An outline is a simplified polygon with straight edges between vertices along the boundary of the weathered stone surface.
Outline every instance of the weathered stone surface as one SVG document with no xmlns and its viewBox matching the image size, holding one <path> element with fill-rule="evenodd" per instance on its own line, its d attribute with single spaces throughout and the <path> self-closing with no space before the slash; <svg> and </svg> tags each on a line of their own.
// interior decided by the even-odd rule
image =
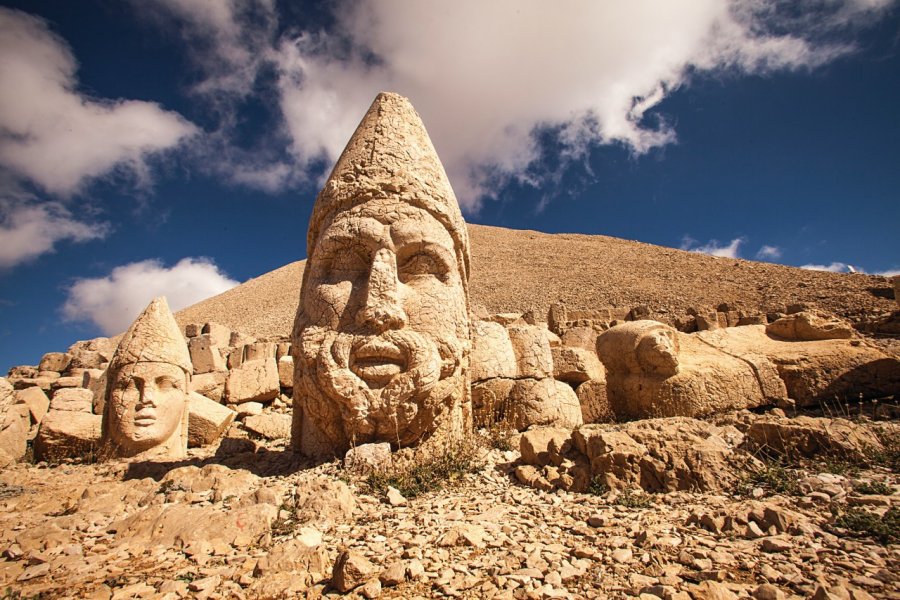
<svg viewBox="0 0 900 600">
<path fill-rule="evenodd" d="M 512 390 L 516 383 L 515 379 L 495 378 L 473 383 L 472 388 L 472 401 L 474 422 L 477 427 L 488 427 L 495 423 L 504 422 L 512 418 L 513 413 L 509 398 Z"/>
<path fill-rule="evenodd" d="M 50 404 L 50 400 L 41 388 L 37 387 L 32 387 L 16 391 L 16 403 L 27 405 L 31 416 L 31 422 L 35 424 L 40 423 L 49 409 Z"/>
<path fill-rule="evenodd" d="M 610 422 L 615 420 L 615 415 L 611 408 L 607 394 L 607 385 L 605 379 L 601 380 L 594 380 L 586 381 L 578 386 L 575 391 L 580 404 L 584 423 L 601 423 Z"/>
<path fill-rule="evenodd" d="M 467 287 L 469 272 L 468 233 L 453 191 L 418 115 L 405 97 L 383 93 L 377 97 L 341 155 L 314 205 L 307 237 L 307 261 L 292 340 L 292 351 L 296 365 L 293 446 L 306 455 L 341 456 L 354 444 L 388 441 L 406 446 L 460 436 L 471 425 L 467 375 L 470 344 Z"/>
<path fill-rule="evenodd" d="M 353 550 L 344 550 L 339 555 L 334 565 L 331 584 L 335 589 L 342 593 L 348 592 L 362 585 L 377 575 L 377 570 L 371 562 L 358 552 Z"/>
<path fill-rule="evenodd" d="M 0 407 L 15 404 L 15 389 L 6 377 L 0 377 Z"/>
<path fill-rule="evenodd" d="M 386 442 L 365 444 L 352 448 L 345 454 L 343 462 L 345 468 L 349 470 L 360 472 L 369 472 L 383 467 L 390 463 L 391 459 L 391 448 L 390 443 Z"/>
<path fill-rule="evenodd" d="M 230 371 L 226 382 L 225 395 L 227 402 L 236 404 L 251 401 L 262 402 L 271 400 L 277 397 L 280 389 L 277 364 L 274 358 L 268 359 L 263 359 L 243 362 L 239 367 Z"/>
<path fill-rule="evenodd" d="M 552 349 L 553 375 L 555 379 L 573 384 L 579 384 L 589 380 L 596 380 L 605 381 L 605 371 L 594 349 L 588 350 L 578 347 L 560 346 Z"/>
<path fill-rule="evenodd" d="M 596 330 L 592 327 L 584 326 L 575 326 L 565 330 L 561 337 L 562 345 L 569 347 L 576 347 L 595 352 L 597 347 L 596 341 L 601 332 Z"/>
<path fill-rule="evenodd" d="M 703 343 L 747 361 L 760 371 L 760 382 L 770 384 L 782 382 L 789 398 L 795 400 L 798 406 L 816 406 L 822 403 L 829 405 L 838 400 L 857 401 L 861 398 L 879 398 L 894 394 L 900 389 L 900 359 L 889 355 L 865 341 L 854 339 L 832 339 L 812 341 L 785 341 L 768 335 L 765 326 L 744 326 L 713 332 L 704 332 L 697 334 Z M 761 370 L 769 364 L 773 364 L 777 372 L 777 378 L 768 370 Z"/>
<path fill-rule="evenodd" d="M 212 372 L 193 375 L 190 384 L 190 390 L 200 394 L 216 402 L 221 402 L 224 396 L 226 380 L 228 376 L 226 372 Z"/>
<path fill-rule="evenodd" d="M 223 372 L 227 370 L 226 363 L 219 346 L 214 345 L 209 334 L 202 334 L 202 335 L 191 338 L 188 344 L 194 374 L 199 374 L 215 372 Z"/>
<path fill-rule="evenodd" d="M 93 393 L 89 390 L 82 388 L 64 388 L 58 390 L 54 393 L 50 403 L 50 410 L 82 412 L 92 413 Z"/>
<path fill-rule="evenodd" d="M 860 462 L 866 460 L 870 453 L 882 449 L 881 443 L 864 427 L 849 420 L 840 418 L 831 419 L 802 416 L 791 418 L 772 416 L 766 416 L 753 421 L 747 433 L 747 442 L 752 448 L 793 458 L 804 457 L 808 458 L 823 455 L 837 457 L 854 462 Z"/>
<path fill-rule="evenodd" d="M 100 369 L 85 369 L 82 374 L 82 382 L 81 387 L 90 390 L 93 396 L 92 403 L 94 414 L 102 414 L 103 412 L 106 400 L 106 389 L 107 385 L 106 370 Z"/>
<path fill-rule="evenodd" d="M 532 465 L 548 465 L 551 460 L 551 454 L 558 453 L 567 442 L 571 445 L 572 430 L 568 429 L 547 427 L 542 427 L 530 430 L 522 435 L 520 442 L 520 450 L 523 462 Z"/>
<path fill-rule="evenodd" d="M 856 332 L 849 323 L 834 316 L 817 311 L 802 311 L 778 319 L 766 327 L 766 332 L 770 335 L 788 340 L 799 341 L 808 341 L 838 339 L 849 339 L 857 336 Z"/>
<path fill-rule="evenodd" d="M 108 368 L 107 400 L 103 412 L 103 431 L 101 454 L 109 458 L 151 458 L 178 459 L 186 456 L 188 423 L 187 396 L 192 367 L 186 343 L 164 297 L 152 301 L 123 336 Z"/>
<path fill-rule="evenodd" d="M 197 323 L 189 323 L 184 326 L 184 334 L 187 339 L 192 338 L 201 335 L 202 331 L 202 325 Z"/>
<path fill-rule="evenodd" d="M 509 399 L 509 409 L 513 415 L 510 421 L 520 432 L 531 426 L 575 427 L 582 424 L 581 408 L 576 394 L 568 384 L 549 378 L 543 379 L 522 379 L 516 381 L 510 392 Z"/>
<path fill-rule="evenodd" d="M 30 426 L 30 414 L 26 405 L 5 404 L 0 406 L 0 469 L 23 458 L 26 452 Z"/>
<path fill-rule="evenodd" d="M 59 411 L 54 410 L 48 412 L 42 421 L 34 442 L 34 451 L 35 459 L 40 461 L 57 462 L 67 458 L 83 458 L 96 456 L 100 448 L 101 426 L 102 416 L 84 412 Z"/>
<path fill-rule="evenodd" d="M 507 329 L 501 324 L 490 321 L 477 321 L 473 323 L 472 340 L 473 347 L 470 359 L 470 376 L 472 383 L 494 378 L 515 378 L 518 373 L 516 358 Z"/>
<path fill-rule="evenodd" d="M 291 432 L 291 415 L 276 413 L 264 413 L 259 415 L 248 416 L 243 421 L 245 429 L 270 440 L 281 439 L 286 439 L 290 438 Z"/>
<path fill-rule="evenodd" d="M 38 368 L 41 371 L 54 371 L 62 374 L 68 368 L 72 358 L 70 354 L 58 352 L 51 352 L 43 355 Z"/>
<path fill-rule="evenodd" d="M 351 519 L 358 505 L 348 485 L 342 481 L 336 481 L 324 478 L 320 478 L 296 489 L 294 495 L 294 516 L 300 523 L 312 523 L 326 531 L 339 524 L 345 523 Z"/>
<path fill-rule="evenodd" d="M 328 560 L 328 554 L 322 542 L 322 534 L 312 527 L 302 527 L 295 537 L 276 544 L 256 563 L 255 572 L 256 576 L 285 572 L 298 572 L 306 577 L 305 587 L 309 587 L 314 581 L 319 581 L 326 572 Z M 283 590 L 276 590 L 277 595 Z"/>
<path fill-rule="evenodd" d="M 287 355 L 277 359 L 277 365 L 279 381 L 279 384 L 282 389 L 290 389 L 293 387 L 294 367 L 293 357 Z"/>
<path fill-rule="evenodd" d="M 245 345 L 243 351 L 243 360 L 246 361 L 267 359 L 272 358 L 276 358 L 276 344 L 272 342 L 256 342 Z"/>
<path fill-rule="evenodd" d="M 515 356 L 517 367 L 517 376 L 521 378 L 532 378 L 537 379 L 553 377 L 553 359 L 550 345 L 549 330 L 539 326 L 523 325 L 516 325 L 508 327 L 508 332 Z"/>
<path fill-rule="evenodd" d="M 236 416 L 236 412 L 206 397 L 195 392 L 191 392 L 188 397 L 188 409 L 189 413 L 188 430 L 188 447 L 196 447 L 211 444 L 217 440 L 234 420 Z"/>
<path fill-rule="evenodd" d="M 111 359 L 116 349 L 116 345 L 115 341 L 109 338 L 101 337 L 90 340 L 77 342 L 68 348 L 67 354 L 72 357 L 68 368 L 99 369 L 103 369 Z"/>
<path fill-rule="evenodd" d="M 598 353 L 606 368 L 607 395 L 612 412 L 619 418 L 635 419 L 662 416 L 701 416 L 723 411 L 755 407 L 784 400 L 787 394 L 777 377 L 774 365 L 763 356 L 748 351 L 739 356 L 716 348 L 693 334 L 682 334 L 657 321 L 635 321 L 615 326 L 598 337 Z"/>
<path fill-rule="evenodd" d="M 230 345 L 232 331 L 227 327 L 218 323 L 212 322 L 206 322 L 202 328 L 201 333 L 209 336 L 211 344 L 220 348 L 225 348 Z"/>
</svg>

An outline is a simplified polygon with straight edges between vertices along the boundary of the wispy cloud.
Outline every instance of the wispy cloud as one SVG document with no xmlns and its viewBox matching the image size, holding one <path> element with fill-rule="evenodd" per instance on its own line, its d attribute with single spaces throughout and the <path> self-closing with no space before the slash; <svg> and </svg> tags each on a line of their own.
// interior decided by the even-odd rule
<svg viewBox="0 0 900 600">
<path fill-rule="evenodd" d="M 821 264 L 807 264 L 799 266 L 802 269 L 824 271 L 839 273 L 848 272 L 855 272 L 856 270 L 851 266 L 845 263 L 839 262 L 833 262 L 827 265 Z"/>
<path fill-rule="evenodd" d="M 782 257 L 782 252 L 780 248 L 776 246 L 767 245 L 763 245 L 756 254 L 756 258 L 760 260 L 776 260 Z"/>
<path fill-rule="evenodd" d="M 249 94 L 261 69 L 275 72 L 274 95 L 289 138 L 290 158 L 297 171 L 274 170 L 262 163 L 252 163 L 266 173 L 256 177 L 245 167 L 242 181 L 267 188 L 292 182 L 297 174 L 313 176 L 336 158 L 375 93 L 387 88 L 409 96 L 422 115 L 465 208 L 472 211 L 505 182 L 537 183 L 556 174 L 540 172 L 541 146 L 535 133 L 538 129 L 555 133 L 565 160 L 577 160 L 595 144 L 622 143 L 638 154 L 676 140 L 676 130 L 663 118 L 649 112 L 697 72 L 762 74 L 815 68 L 851 51 L 854 31 L 880 17 L 892 4 L 886 0 L 839 0 L 815 2 L 798 12 L 780 0 L 616 3 L 580 1 L 561 6 L 536 0 L 460 0 L 435 8 L 431 3 L 396 0 L 346 0 L 330 4 L 335 26 L 329 31 L 283 28 L 272 1 L 231 1 L 165 0 L 160 4 L 188 43 L 188 50 L 208 76 L 197 89 Z M 556 43 L 534 43 L 548 36 L 549 27 Z M 236 164 L 226 151 L 223 162 Z"/>
<path fill-rule="evenodd" d="M 115 170 L 126 173 L 145 183 L 149 179 L 148 156 L 175 146 L 196 131 L 195 127 L 177 114 L 150 102 L 91 98 L 77 91 L 76 62 L 65 41 L 51 32 L 45 21 L 18 11 L 0 7 L 0 115 L 0 166 L 57 196 L 68 196 L 79 191 L 85 182 Z"/>
<path fill-rule="evenodd" d="M 62 309 L 64 317 L 71 321 L 90 321 L 97 325 L 106 335 L 120 334 L 152 299 L 162 295 L 166 296 L 172 310 L 176 311 L 236 286 L 238 282 L 228 277 L 210 260 L 202 258 L 184 258 L 170 268 L 155 259 L 126 264 L 115 268 L 105 277 L 79 279 L 69 288 L 67 299 Z"/>
<path fill-rule="evenodd" d="M 741 246 L 746 242 L 746 238 L 742 237 L 734 238 L 729 244 L 722 244 L 718 240 L 712 239 L 707 243 L 702 245 L 696 240 L 687 235 L 683 237 L 680 249 L 698 253 L 706 254 L 718 257 L 735 258 L 739 258 L 739 251 Z"/>
</svg>

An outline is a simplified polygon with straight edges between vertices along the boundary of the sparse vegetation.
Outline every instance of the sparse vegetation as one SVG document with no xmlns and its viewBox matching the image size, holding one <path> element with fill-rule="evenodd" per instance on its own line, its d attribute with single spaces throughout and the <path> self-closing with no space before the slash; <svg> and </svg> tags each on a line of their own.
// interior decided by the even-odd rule
<svg viewBox="0 0 900 600">
<path fill-rule="evenodd" d="M 603 482 L 601 477 L 598 475 L 592 478 L 587 489 L 587 493 L 592 495 L 599 496 L 604 496 L 610 491 L 608 486 Z"/>
<path fill-rule="evenodd" d="M 875 430 L 876 435 L 883 448 L 878 449 L 874 449 L 869 452 L 869 457 L 873 464 L 889 469 L 891 473 L 900 473 L 900 430 L 883 427 Z"/>
<path fill-rule="evenodd" d="M 778 462 L 766 462 L 762 469 L 751 471 L 738 487 L 741 495 L 749 495 L 754 488 L 758 487 L 773 493 L 789 495 L 799 495 L 800 491 L 798 483 L 801 474 L 799 470 L 787 467 Z"/>
<path fill-rule="evenodd" d="M 837 516 L 835 520 L 835 525 L 859 535 L 871 537 L 883 544 L 900 541 L 900 508 L 891 507 L 883 516 L 873 512 L 858 508 L 853 508 Z"/>
<path fill-rule="evenodd" d="M 881 481 L 865 481 L 856 483 L 853 488 L 855 492 L 865 495 L 891 495 L 894 491 L 892 487 Z"/>
<path fill-rule="evenodd" d="M 378 493 L 385 493 L 388 487 L 395 487 L 405 498 L 412 498 L 428 492 L 436 490 L 466 474 L 477 471 L 483 465 L 482 456 L 483 447 L 475 436 L 448 445 L 441 449 L 421 457 L 417 460 L 403 462 L 372 472 L 365 481 L 372 491 Z"/>
<path fill-rule="evenodd" d="M 629 508 L 647 508 L 653 505 L 653 500 L 651 495 L 639 490 L 626 489 L 616 497 L 615 503 L 621 506 Z"/>
</svg>

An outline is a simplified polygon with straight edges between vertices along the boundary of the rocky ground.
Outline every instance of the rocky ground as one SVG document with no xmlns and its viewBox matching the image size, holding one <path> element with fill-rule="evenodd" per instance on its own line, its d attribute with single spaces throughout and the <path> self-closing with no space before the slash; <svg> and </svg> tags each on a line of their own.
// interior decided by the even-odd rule
<svg viewBox="0 0 900 600">
<path fill-rule="evenodd" d="M 576 310 L 647 307 L 652 318 L 669 322 L 691 308 L 717 307 L 724 304 L 731 309 L 768 312 L 784 312 L 786 307 L 798 303 L 810 303 L 823 310 L 849 319 L 863 328 L 900 333 L 900 323 L 883 323 L 896 308 L 891 282 L 886 277 L 806 270 L 763 262 L 715 257 L 601 235 L 551 234 L 469 224 L 472 258 L 470 301 L 490 313 L 533 311 L 540 321 L 545 319 L 550 305 L 559 301 Z M 297 306 L 304 261 L 297 261 L 248 281 L 238 287 L 183 310 L 176 315 L 180 324 L 214 321 L 257 337 L 289 336 Z"/>
<path fill-rule="evenodd" d="M 607 598 L 640 596 L 647 600 L 662 599 L 900 598 L 900 547 L 897 543 L 900 478 L 884 455 L 860 468 L 825 453 L 787 469 L 772 462 L 741 474 L 722 491 L 653 493 L 595 486 L 587 492 L 539 491 L 520 484 L 514 472 L 522 464 L 518 449 L 498 449 L 486 441 L 473 455 L 480 467 L 458 475 L 439 489 L 411 497 L 417 486 L 397 484 L 410 498 L 384 485 L 398 480 L 370 479 L 333 463 L 309 466 L 298 462 L 282 440 L 251 439 L 237 423 L 217 447 L 192 450 L 190 459 L 180 464 L 72 463 L 57 465 L 18 463 L 0 473 L 0 588 L 8 597 L 87 598 L 224 598 L 333 597 L 347 593 L 368 598 L 460 597 L 465 598 Z M 716 426 L 733 422 L 741 430 L 759 417 L 745 412 L 734 417 L 717 417 Z M 494 436 L 491 443 L 518 448 L 518 437 Z M 859 421 L 863 437 L 884 424 Z M 661 433 L 672 424 L 661 418 Z"/>
</svg>

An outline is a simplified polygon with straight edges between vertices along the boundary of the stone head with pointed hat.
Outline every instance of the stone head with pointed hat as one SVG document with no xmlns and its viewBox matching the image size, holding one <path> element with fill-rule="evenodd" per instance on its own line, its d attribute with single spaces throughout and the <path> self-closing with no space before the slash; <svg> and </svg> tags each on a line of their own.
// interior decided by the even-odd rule
<svg viewBox="0 0 900 600">
<path fill-rule="evenodd" d="M 164 297 L 152 301 L 123 336 L 108 368 L 108 380 L 102 426 L 101 453 L 108 458 L 143 458 L 177 459 L 185 457 L 187 448 L 188 388 L 192 367 L 186 343 Z"/>
<path fill-rule="evenodd" d="M 470 340 L 468 305 L 469 240 L 455 195 L 420 118 L 405 97 L 384 92 L 377 97 L 347 145 L 314 205 L 307 238 L 307 261 L 293 334 L 295 365 L 293 447 L 310 456 L 340 456 L 352 446 L 373 442 L 390 442 L 396 447 L 413 446 L 426 439 L 460 435 L 471 419 L 467 377 Z"/>
</svg>

